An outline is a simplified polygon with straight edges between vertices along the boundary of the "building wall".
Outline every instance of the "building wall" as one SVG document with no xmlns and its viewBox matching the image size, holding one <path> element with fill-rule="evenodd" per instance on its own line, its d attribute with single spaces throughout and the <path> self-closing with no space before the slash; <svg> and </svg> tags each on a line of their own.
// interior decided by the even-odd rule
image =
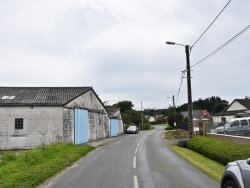
<svg viewBox="0 0 250 188">
<path fill-rule="evenodd" d="M 213 121 L 215 124 L 218 123 L 222 122 L 222 118 L 225 118 L 226 122 L 227 122 L 234 118 L 234 115 L 229 115 L 227 116 L 215 116 L 213 117 Z"/>
<path fill-rule="evenodd" d="M 48 144 L 52 142 L 59 142 L 63 141 L 63 131 L 62 127 L 63 121 L 63 107 L 58 107 L 44 106 L 40 107 L 32 106 L 34 107 L 26 106 L 18 106 L 16 107 L 0 107 L 0 150 L 11 149 L 24 149 L 38 146 L 44 144 Z M 23 129 L 15 129 L 15 118 L 23 118 Z"/>
<path fill-rule="evenodd" d="M 122 117 L 120 111 L 115 115 L 117 116 L 118 124 L 118 135 L 125 133 L 124 132 L 123 128 L 123 124 Z"/>
<path fill-rule="evenodd" d="M 74 119 L 74 109 L 64 108 L 63 115 L 63 142 L 66 143 L 74 143 L 74 122 L 75 124 Z"/>
<path fill-rule="evenodd" d="M 68 122 L 74 122 L 74 108 L 77 108 L 84 109 L 88 110 L 89 126 L 89 141 L 101 139 L 108 137 L 109 137 L 109 129 L 108 118 L 108 114 L 106 110 L 96 96 L 93 91 L 91 91 L 91 90 L 80 96 L 66 105 L 65 106 L 66 108 L 70 108 L 67 110 L 71 110 L 70 114 L 73 114 L 69 116 L 69 112 L 65 112 L 64 114 L 65 118 L 63 118 L 68 120 L 64 122 L 64 130 L 68 130 L 67 135 L 71 135 L 72 138 L 66 140 L 74 140 L 73 137 L 74 135 L 70 134 L 70 130 L 73 128 L 69 126 Z M 74 123 L 71 124 L 74 125 Z"/>
<path fill-rule="evenodd" d="M 250 146 L 250 138 L 248 137 L 242 137 L 238 136 L 226 135 L 220 134 L 210 133 L 206 133 L 206 136 L 212 138 L 218 139 L 226 141 L 228 141 L 236 143 Z"/>
<path fill-rule="evenodd" d="M 247 108 L 246 108 L 238 102 L 236 101 L 232 104 L 231 105 L 227 110 L 228 111 L 232 111 L 243 110 L 247 110 Z"/>
</svg>

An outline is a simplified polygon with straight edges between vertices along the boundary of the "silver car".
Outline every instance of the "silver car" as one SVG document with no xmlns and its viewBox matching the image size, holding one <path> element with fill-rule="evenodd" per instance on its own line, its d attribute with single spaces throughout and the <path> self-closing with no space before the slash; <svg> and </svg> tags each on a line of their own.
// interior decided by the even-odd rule
<svg viewBox="0 0 250 188">
<path fill-rule="evenodd" d="M 247 160 L 240 160 L 228 163 L 225 171 L 223 174 L 221 182 L 221 188 L 250 188 L 250 158 Z"/>
<path fill-rule="evenodd" d="M 139 132 L 139 130 L 137 126 L 129 126 L 127 130 L 128 135 L 130 133 L 138 134 Z"/>
</svg>

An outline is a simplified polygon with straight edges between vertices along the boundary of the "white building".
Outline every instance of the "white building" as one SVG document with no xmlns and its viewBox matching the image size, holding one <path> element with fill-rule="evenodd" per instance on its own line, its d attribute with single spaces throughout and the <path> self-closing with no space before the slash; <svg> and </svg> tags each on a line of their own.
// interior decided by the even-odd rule
<svg viewBox="0 0 250 188">
<path fill-rule="evenodd" d="M 249 117 L 250 115 L 250 99 L 248 98 L 244 99 L 236 99 L 226 108 L 219 113 L 214 115 L 213 117 L 213 121 L 216 125 L 217 124 L 221 122 L 227 122 L 231 120 L 232 118 L 241 117 Z"/>
<path fill-rule="evenodd" d="M 22 149 L 35 147 L 44 144 L 48 144 L 54 142 L 60 142 L 67 143 L 71 142 L 76 144 L 80 144 L 94 140 L 105 138 L 110 136 L 108 113 L 106 109 L 92 87 L 0 87 L 0 150 L 11 149 Z"/>
</svg>

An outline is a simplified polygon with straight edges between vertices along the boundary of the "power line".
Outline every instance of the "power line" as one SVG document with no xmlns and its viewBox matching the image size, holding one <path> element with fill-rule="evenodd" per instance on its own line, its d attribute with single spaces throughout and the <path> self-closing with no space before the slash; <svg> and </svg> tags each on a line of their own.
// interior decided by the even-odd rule
<svg viewBox="0 0 250 188">
<path fill-rule="evenodd" d="M 250 76 L 250 75 L 242 75 L 236 74 L 222 73 L 209 72 L 201 71 L 197 71 L 193 70 L 193 72 L 197 72 L 211 74 L 215 74 L 229 76 Z"/>
<path fill-rule="evenodd" d="M 180 92 L 182 85 L 185 74 L 186 70 L 185 70 L 183 71 L 182 72 L 181 81 L 178 91 L 176 95 L 176 99 L 175 103 L 177 106 L 177 103 Z"/>
<path fill-rule="evenodd" d="M 240 32 L 232 38 L 217 49 L 201 60 L 192 66 L 189 68 L 191 68 L 197 65 L 213 55 L 225 47 L 232 42 L 237 38 L 240 36 L 250 28 L 250 25 L 249 25 Z"/>
<path fill-rule="evenodd" d="M 191 47 L 191 50 L 194 46 L 201 38 L 207 31 L 212 25 L 224 10 L 228 5 L 231 1 L 232 0 L 230 0 L 221 11 L 212 22 L 208 27 L 196 41 Z"/>
</svg>

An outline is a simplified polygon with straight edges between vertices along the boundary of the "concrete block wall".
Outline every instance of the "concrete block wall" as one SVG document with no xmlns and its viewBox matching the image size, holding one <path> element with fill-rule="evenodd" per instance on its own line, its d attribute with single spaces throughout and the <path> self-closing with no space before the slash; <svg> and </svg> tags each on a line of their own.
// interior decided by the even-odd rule
<svg viewBox="0 0 250 188">
<path fill-rule="evenodd" d="M 66 143 L 74 143 L 74 109 L 64 108 L 63 121 L 63 142 Z"/>
<path fill-rule="evenodd" d="M 219 139 L 221 140 L 228 141 L 241 144 L 250 146 L 250 138 L 248 137 L 243 137 L 237 136 L 227 135 L 212 133 L 206 133 L 206 136 L 209 137 Z"/>
<path fill-rule="evenodd" d="M 61 142 L 63 139 L 63 132 L 62 128 L 63 120 L 63 107 L 55 107 L 43 106 L 39 107 L 33 106 L 15 106 L 17 107 L 11 106 L 13 107 L 0 107 L 0 150 L 11 149 L 23 149 L 35 147 L 44 144 L 49 144 L 52 142 Z M 23 129 L 15 129 L 15 118 L 23 118 Z"/>
<path fill-rule="evenodd" d="M 109 137 L 108 117 L 107 114 L 97 113 L 93 112 L 89 112 L 88 119 L 89 117 L 89 141 L 97 140 Z"/>
<path fill-rule="evenodd" d="M 92 92 L 91 90 L 80 96 L 66 105 L 65 106 L 66 108 L 70 108 L 73 112 L 74 114 L 74 108 L 80 108 L 88 110 L 89 128 L 89 141 L 91 141 L 105 138 L 109 137 L 108 115 L 108 114 L 106 110 L 96 96 L 93 91 Z M 69 116 L 66 112 L 65 114 L 65 118 L 69 120 L 64 120 L 64 125 L 65 129 L 69 130 L 65 127 L 69 127 L 66 122 L 71 122 L 73 126 L 74 124 L 74 116 L 73 114 Z M 69 134 L 69 132 L 66 134 L 65 132 L 65 136 Z"/>
<path fill-rule="evenodd" d="M 108 113 L 107 112 L 101 103 L 95 95 L 93 91 L 89 90 L 91 91 L 89 91 L 82 95 L 77 98 L 66 105 L 65 106 L 65 107 L 74 108 L 78 107 L 88 109 L 99 111 L 104 113 Z"/>
</svg>

